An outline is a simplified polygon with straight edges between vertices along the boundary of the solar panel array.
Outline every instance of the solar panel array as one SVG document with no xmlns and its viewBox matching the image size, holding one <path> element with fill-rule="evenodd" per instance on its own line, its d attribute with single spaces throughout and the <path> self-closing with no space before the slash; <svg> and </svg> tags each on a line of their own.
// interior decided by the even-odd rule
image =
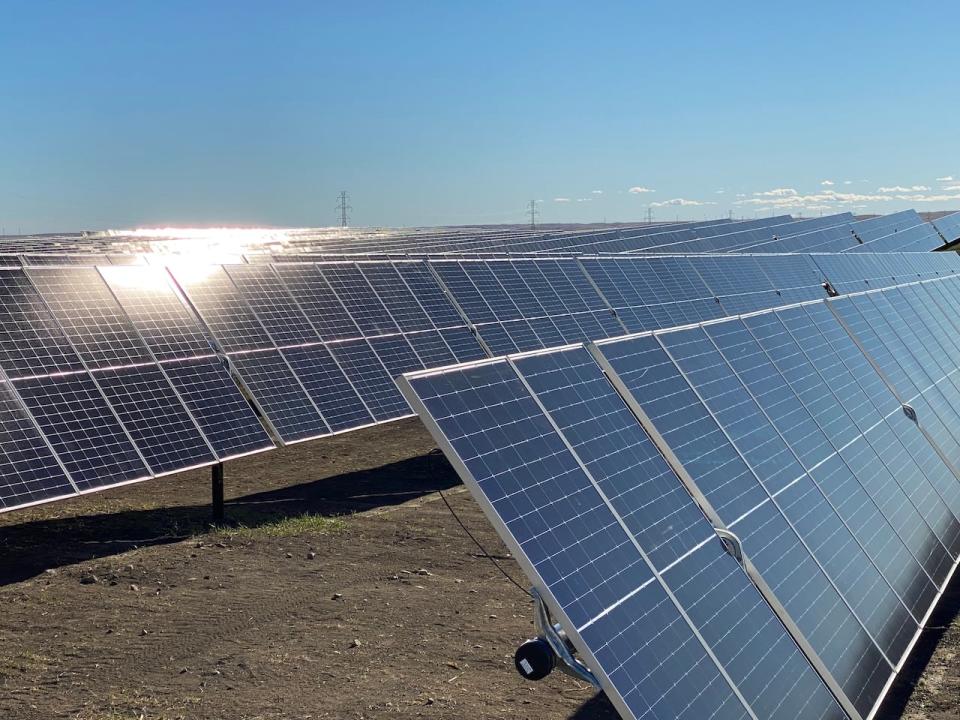
<svg viewBox="0 0 960 720">
<path fill-rule="evenodd" d="M 953 254 L 863 254 L 849 255 L 743 255 L 543 257 L 173 266 L 168 269 L 152 266 L 36 266 L 1 270 L 0 325 L 5 332 L 0 360 L 7 416 L 0 475 L 11 480 L 0 491 L 0 502 L 6 509 L 213 463 L 244 454 L 406 417 L 412 412 L 392 381 L 402 373 L 703 321 L 825 296 L 824 280 L 843 293 L 952 274 L 960 268 Z M 22 460 L 43 452 L 35 478 Z"/>
<path fill-rule="evenodd" d="M 400 386 L 503 537 L 623 717 L 872 718 L 960 561 L 960 327 L 953 310 L 960 298 L 960 278 L 948 276 L 881 287 L 673 328 L 410 374 Z M 734 533 L 743 549 L 742 565 L 726 552 L 717 531 Z"/>
<path fill-rule="evenodd" d="M 345 256 L 460 255 L 618 253 L 705 253 L 755 251 L 768 253 L 855 251 L 870 243 L 869 252 L 934 250 L 943 243 L 940 234 L 945 223 L 942 218 L 936 228 L 911 211 L 859 221 L 848 213 L 797 220 L 788 215 L 737 221 L 723 220 L 632 225 L 513 227 L 493 226 L 397 229 L 369 228 L 259 229 L 132 232 L 112 231 L 89 233 L 16 237 L 0 237 L 0 262 L 23 265 L 70 264 L 89 265 L 163 263 L 165 257 L 194 254 L 199 243 L 205 246 L 207 255 L 219 263 L 312 261 Z"/>
</svg>

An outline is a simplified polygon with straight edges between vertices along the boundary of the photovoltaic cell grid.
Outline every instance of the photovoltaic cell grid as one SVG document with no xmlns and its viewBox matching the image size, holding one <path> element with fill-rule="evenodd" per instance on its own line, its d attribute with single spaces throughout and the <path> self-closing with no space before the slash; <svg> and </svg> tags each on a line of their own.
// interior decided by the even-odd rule
<svg viewBox="0 0 960 720">
<path fill-rule="evenodd" d="M 661 659 L 681 686 L 704 658 L 692 656 L 682 668 L 670 668 L 671 652 L 646 656 L 647 666 L 610 673 L 604 651 L 617 642 L 634 663 L 651 630 L 619 615 L 626 605 L 641 619 L 666 604 L 651 588 L 663 589 L 723 680 L 705 671 L 685 693 L 700 703 L 709 694 L 715 713 L 729 707 L 730 693 L 759 717 L 793 713 L 796 718 L 872 714 L 960 559 L 960 492 L 958 436 L 960 326 L 949 311 L 960 295 L 956 278 L 920 282 L 657 333 L 597 342 L 592 346 L 516 355 L 506 360 L 408 375 L 401 383 L 407 395 L 553 609 L 625 717 L 650 716 L 651 706 L 632 702 Z M 738 566 L 721 551 L 708 518 L 740 536 L 745 553 L 774 596 L 768 605 Z M 785 692 L 744 659 L 762 657 L 778 668 L 782 652 L 804 670 L 790 674 L 811 704 L 777 704 Z M 753 649 L 737 628 L 778 630 Z M 735 661 L 725 654 L 723 640 L 733 640 L 741 652 Z M 903 413 L 901 402 L 915 408 L 916 423 Z M 657 630 L 677 630 L 664 618 Z"/>
</svg>

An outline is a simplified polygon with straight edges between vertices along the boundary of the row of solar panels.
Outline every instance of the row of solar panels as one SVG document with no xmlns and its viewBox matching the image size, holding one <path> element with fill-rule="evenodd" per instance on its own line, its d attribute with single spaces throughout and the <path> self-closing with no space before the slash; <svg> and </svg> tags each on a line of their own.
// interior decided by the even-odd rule
<svg viewBox="0 0 960 720">
<path fill-rule="evenodd" d="M 468 228 L 424 229 L 408 232 L 359 230 L 344 238 L 327 230 L 269 231 L 268 237 L 243 243 L 243 235 L 237 237 L 236 260 L 225 258 L 219 262 L 243 261 L 245 252 L 250 262 L 316 260 L 318 255 L 440 255 L 560 253 L 600 253 L 649 252 L 663 253 L 774 252 L 928 251 L 960 238 L 960 213 L 927 224 L 912 210 L 856 222 L 849 213 L 796 221 L 788 215 L 734 222 L 725 220 L 626 227 L 535 232 L 528 229 Z M 194 242 L 188 238 L 177 239 L 112 236 L 108 238 L 60 238 L 39 244 L 34 252 L 23 249 L 30 239 L 0 241 L 0 252 L 16 253 L 24 265 L 70 262 L 84 264 L 126 264 L 145 261 L 140 255 L 171 253 L 178 242 L 185 247 Z"/>
<path fill-rule="evenodd" d="M 479 261 L 422 261 L 174 267 L 41 267 L 0 269 L 0 384 L 6 397 L 0 441 L 0 502 L 8 508 L 211 463 L 244 454 L 403 417 L 411 413 L 392 380 L 404 372 L 688 323 L 822 296 L 824 276 L 842 292 L 953 273 L 960 263 L 953 253 L 873 256 L 766 256 L 546 259 Z"/>
<path fill-rule="evenodd" d="M 408 375 L 400 386 L 478 500 L 624 718 L 775 719 L 871 718 L 921 632 L 960 559 L 960 410 L 960 278 L 949 277 L 802 304 L 731 319 Z M 716 529 L 738 538 L 724 547 Z M 743 565 L 726 549 L 742 546 Z"/>
</svg>

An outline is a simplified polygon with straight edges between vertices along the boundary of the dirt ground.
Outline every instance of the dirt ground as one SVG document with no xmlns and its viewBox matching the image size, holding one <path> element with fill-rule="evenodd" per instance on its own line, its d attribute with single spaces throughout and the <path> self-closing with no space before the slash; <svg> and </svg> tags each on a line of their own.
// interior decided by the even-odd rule
<svg viewBox="0 0 960 720">
<path fill-rule="evenodd" d="M 533 632 L 531 601 L 505 579 L 462 530 L 436 491 L 441 490 L 465 525 L 522 585 L 525 581 L 484 517 L 416 420 L 408 420 L 236 461 L 226 466 L 227 515 L 243 529 L 211 532 L 209 525 L 209 471 L 189 473 L 0 517 L 0 718 L 14 720 L 39 718 L 176 720 L 183 719 L 237 720 L 331 718 L 612 719 L 617 714 L 586 685 L 556 673 L 541 683 L 526 682 L 513 670 L 512 651 Z M 945 720 L 960 717 L 960 583 L 955 581 L 880 717 Z M 281 522 L 305 512 L 335 518 L 302 528 Z"/>
</svg>

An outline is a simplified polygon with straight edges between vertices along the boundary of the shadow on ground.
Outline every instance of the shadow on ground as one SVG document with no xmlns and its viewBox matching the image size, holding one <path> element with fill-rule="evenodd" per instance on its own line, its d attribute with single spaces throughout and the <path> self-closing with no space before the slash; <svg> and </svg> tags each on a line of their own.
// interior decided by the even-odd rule
<svg viewBox="0 0 960 720">
<path fill-rule="evenodd" d="M 211 507 L 206 503 L 42 519 L 0 527 L 0 585 L 15 583 L 34 577 L 48 569 L 109 556 L 135 548 L 176 542 L 211 530 Z M 231 498 L 226 502 L 226 524 L 254 527 L 305 514 L 339 516 L 397 505 L 459 484 L 459 479 L 441 454 L 430 453 L 366 470 L 350 472 L 288 487 Z"/>
<path fill-rule="evenodd" d="M 620 717 L 617 712 L 604 693 L 599 693 L 579 707 L 576 712 L 570 716 L 570 720 L 619 720 Z"/>
</svg>

